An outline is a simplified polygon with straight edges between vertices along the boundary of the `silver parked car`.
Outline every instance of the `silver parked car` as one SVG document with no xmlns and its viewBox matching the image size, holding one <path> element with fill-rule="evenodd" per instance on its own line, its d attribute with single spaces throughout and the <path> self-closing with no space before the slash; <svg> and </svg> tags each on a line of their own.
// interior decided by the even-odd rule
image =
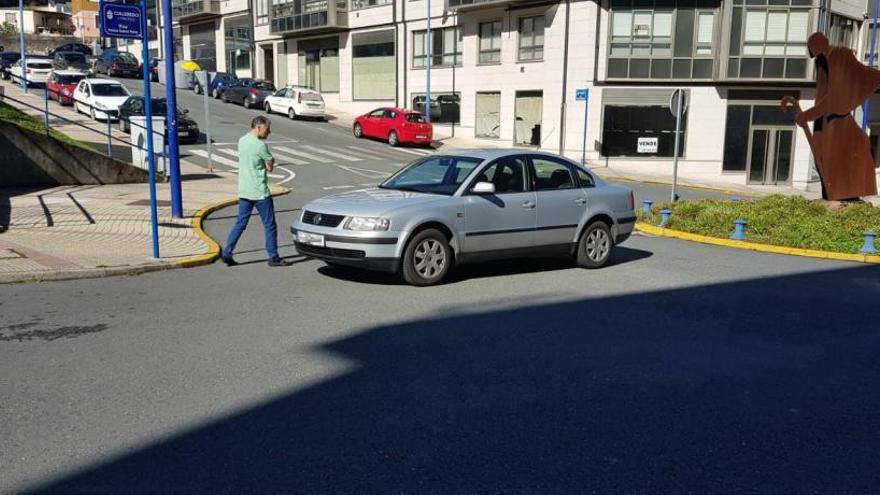
<svg viewBox="0 0 880 495">
<path fill-rule="evenodd" d="M 633 193 L 629 188 L 606 183 L 594 174 L 573 162 L 554 154 L 520 149 L 472 149 L 433 155 L 415 161 L 392 176 L 378 187 L 328 196 L 308 203 L 291 228 L 297 249 L 301 254 L 322 260 L 331 265 L 343 265 L 401 273 L 409 284 L 424 286 L 440 282 L 454 264 L 506 257 L 570 255 L 584 268 L 598 268 L 608 261 L 612 248 L 630 237 L 635 222 Z"/>
</svg>

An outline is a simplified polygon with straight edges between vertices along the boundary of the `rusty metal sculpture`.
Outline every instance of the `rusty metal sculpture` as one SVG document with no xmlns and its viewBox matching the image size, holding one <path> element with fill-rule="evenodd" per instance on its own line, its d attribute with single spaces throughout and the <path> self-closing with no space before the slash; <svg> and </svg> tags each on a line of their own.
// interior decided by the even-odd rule
<svg viewBox="0 0 880 495">
<path fill-rule="evenodd" d="M 849 49 L 829 46 L 828 39 L 821 33 L 813 33 L 808 40 L 808 47 L 811 57 L 815 59 L 816 101 L 812 108 L 802 111 L 797 100 L 790 95 L 781 100 L 782 111 L 786 111 L 791 106 L 796 110 L 795 121 L 804 131 L 814 157 L 822 186 L 823 200 L 849 200 L 877 194 L 875 170 L 868 137 L 855 121 L 851 112 L 880 87 L 880 72 L 861 64 Z M 814 124 L 812 133 L 808 124 L 811 120 Z"/>
</svg>

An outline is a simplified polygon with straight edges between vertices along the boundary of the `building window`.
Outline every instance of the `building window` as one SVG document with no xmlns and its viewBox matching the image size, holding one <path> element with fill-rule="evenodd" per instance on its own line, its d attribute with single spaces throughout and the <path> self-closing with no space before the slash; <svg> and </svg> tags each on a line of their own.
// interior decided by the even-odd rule
<svg viewBox="0 0 880 495">
<path fill-rule="evenodd" d="M 430 102 L 430 119 L 432 123 L 448 123 L 457 124 L 460 120 L 460 93 L 442 92 L 436 93 L 432 92 Z M 425 93 L 414 93 L 412 96 L 412 108 L 425 114 Z"/>
<path fill-rule="evenodd" d="M 475 136 L 482 138 L 500 138 L 500 114 L 501 92 L 478 92 L 476 95 L 476 107 Z"/>
<path fill-rule="evenodd" d="M 214 21 L 198 24 L 193 24 L 189 26 L 190 43 L 190 50 L 191 54 L 189 58 L 198 64 L 203 70 L 216 71 L 216 26 Z"/>
<path fill-rule="evenodd" d="M 298 42 L 298 84 L 326 93 L 339 93 L 339 72 L 338 37 L 331 37 L 322 39 L 302 41 Z"/>
<path fill-rule="evenodd" d="M 432 30 L 432 44 L 431 48 L 432 52 L 431 63 L 432 67 L 446 67 L 461 66 L 462 62 L 462 55 L 461 51 L 462 43 L 462 35 L 459 27 L 449 27 Z M 425 54 L 426 46 L 426 31 L 415 31 L 413 34 L 413 68 L 425 68 L 427 58 Z"/>
<path fill-rule="evenodd" d="M 379 6 L 388 5 L 392 3 L 392 0 L 351 0 L 351 10 L 356 10 Z"/>
<path fill-rule="evenodd" d="M 225 20 L 226 67 L 228 72 L 234 74 L 238 71 L 247 70 L 251 70 L 251 66 L 252 50 L 251 52 L 252 31 L 249 25 L 247 16 Z"/>
<path fill-rule="evenodd" d="M 673 157 L 674 149 L 676 120 L 666 105 L 636 106 L 628 106 L 606 105 L 603 110 L 602 156 L 611 157 Z M 682 121 L 679 157 L 684 156 L 684 144 L 686 140 L 687 112 L 684 112 Z"/>
<path fill-rule="evenodd" d="M 12 25 L 17 25 L 17 18 L 16 14 L 12 13 L 6 13 L 5 16 L 6 20 L 5 22 Z"/>
<path fill-rule="evenodd" d="M 353 100 L 393 100 L 395 96 L 395 43 L 393 30 L 382 31 L 352 35 L 352 72 Z"/>
<path fill-rule="evenodd" d="M 255 23 L 257 26 L 268 25 L 269 23 L 269 0 L 255 0 Z"/>
<path fill-rule="evenodd" d="M 698 8 L 686 0 L 670 1 L 657 0 L 656 4 L 651 0 L 634 3 L 630 0 L 614 0 L 612 4 L 611 23 L 611 39 L 607 75 L 611 79 L 712 79 L 714 64 L 713 54 L 716 12 L 720 4 L 717 0 L 704 0 Z"/>
<path fill-rule="evenodd" d="M 730 56 L 727 62 L 727 75 L 731 78 L 760 79 L 805 79 L 807 72 L 807 51 L 806 42 L 810 26 L 810 13 L 808 8 L 790 7 L 786 4 L 791 1 L 792 6 L 810 5 L 809 0 L 775 0 L 783 6 L 769 8 L 763 7 L 741 6 L 743 0 L 735 0 L 731 17 Z"/>
<path fill-rule="evenodd" d="M 480 23 L 479 28 L 479 64 L 496 64 L 501 62 L 501 21 L 493 21 L 495 22 Z"/>
<path fill-rule="evenodd" d="M 832 14 L 830 20 L 830 26 L 829 41 L 832 46 L 839 46 L 848 48 L 852 50 L 856 48 L 855 42 L 856 38 L 854 34 L 859 29 L 859 25 L 857 21 L 836 14 Z"/>
<path fill-rule="evenodd" d="M 544 44 L 544 28 L 545 20 L 544 16 L 519 18 L 519 44 L 518 61 L 534 61 L 543 60 Z"/>
<path fill-rule="evenodd" d="M 752 160 L 749 153 L 750 147 L 756 155 L 760 155 L 753 145 L 756 137 L 761 138 L 764 133 L 768 134 L 780 131 L 787 131 L 792 133 L 796 130 L 792 112 L 779 112 L 778 104 L 776 99 L 763 102 L 749 102 L 740 100 L 732 95 L 727 110 L 725 137 L 723 153 L 722 170 L 726 172 L 745 172 L 752 169 Z M 774 175 L 784 183 L 787 179 L 790 171 L 789 167 L 790 163 L 783 163 L 775 156 L 772 164 L 778 169 Z M 754 164 L 763 164 L 765 156 L 757 156 Z M 790 149 L 782 151 L 781 155 L 786 156 L 790 153 Z M 799 96 L 795 91 L 792 96 Z"/>
</svg>

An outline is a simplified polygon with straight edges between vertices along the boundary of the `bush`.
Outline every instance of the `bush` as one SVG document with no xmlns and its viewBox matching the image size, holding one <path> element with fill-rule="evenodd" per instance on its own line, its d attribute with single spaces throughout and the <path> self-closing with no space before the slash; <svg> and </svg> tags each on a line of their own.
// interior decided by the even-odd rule
<svg viewBox="0 0 880 495">
<path fill-rule="evenodd" d="M 0 102 L 0 120 L 11 123 L 28 130 L 41 133 L 45 133 L 45 127 L 43 122 L 5 103 Z M 59 141 L 91 151 L 96 151 L 94 148 L 65 134 L 50 128 L 49 135 Z"/>
<path fill-rule="evenodd" d="M 692 201 L 684 200 L 673 204 L 667 203 L 656 205 L 649 216 L 640 210 L 638 214 L 641 221 L 656 225 L 659 221 L 659 210 L 668 209 L 673 211 L 668 224 L 668 228 L 712 237 L 727 238 L 733 230 L 733 221 L 740 218 L 747 220 L 746 235 L 747 241 L 782 246 L 840 252 L 857 252 L 862 243 L 862 233 L 866 230 L 880 231 L 880 209 L 864 203 L 843 204 L 809 200 L 798 196 L 775 195 L 755 200 L 734 201 L 713 199 Z"/>
</svg>

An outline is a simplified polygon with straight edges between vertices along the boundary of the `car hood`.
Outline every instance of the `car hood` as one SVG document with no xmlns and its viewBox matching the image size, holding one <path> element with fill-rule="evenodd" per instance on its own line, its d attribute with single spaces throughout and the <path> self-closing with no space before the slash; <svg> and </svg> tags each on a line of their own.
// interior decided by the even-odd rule
<svg viewBox="0 0 880 495">
<path fill-rule="evenodd" d="M 440 202 L 449 200 L 450 196 L 375 188 L 359 190 L 336 194 L 315 200 L 306 205 L 304 209 L 317 212 L 349 216 L 353 215 L 362 216 L 379 216 L 401 208 Z"/>
<path fill-rule="evenodd" d="M 128 97 L 110 97 L 92 96 L 93 101 L 102 103 L 112 109 L 116 109 L 120 106 L 126 101 L 127 101 Z"/>
</svg>

